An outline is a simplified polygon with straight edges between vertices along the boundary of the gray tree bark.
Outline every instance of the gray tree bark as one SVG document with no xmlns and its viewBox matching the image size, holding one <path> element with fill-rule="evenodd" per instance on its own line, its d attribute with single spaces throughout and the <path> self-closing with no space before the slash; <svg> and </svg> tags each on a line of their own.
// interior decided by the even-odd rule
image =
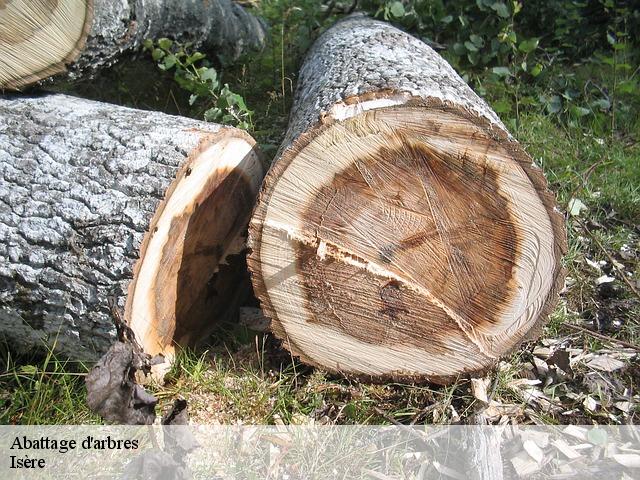
<svg viewBox="0 0 640 480">
<path fill-rule="evenodd" d="M 141 244 L 156 210 L 162 205 L 168 190 L 192 153 L 216 142 L 219 136 L 240 138 L 253 145 L 253 140 L 245 133 L 235 129 L 155 112 L 142 111 L 60 95 L 0 98 L 0 298 L 0 333 L 14 346 L 23 349 L 53 345 L 64 355 L 75 359 L 94 360 L 111 345 L 115 332 L 108 302 L 114 298 L 119 308 L 124 308 L 127 289 L 140 253 Z M 244 207 L 245 222 L 252 207 Z"/>
<path fill-rule="evenodd" d="M 74 46 L 72 41 L 68 48 L 68 56 L 44 69 L 30 72 L 27 76 L 23 72 L 3 86 L 9 88 L 20 88 L 61 72 L 67 72 L 70 80 L 93 75 L 96 71 L 114 64 L 123 52 L 139 50 L 144 40 L 150 38 L 168 37 L 183 42 L 193 42 L 196 47 L 227 57 L 235 58 L 249 49 L 264 47 L 266 30 L 265 23 L 231 0 L 61 0 L 52 7 L 48 4 L 43 5 L 45 20 L 39 21 L 46 28 L 54 17 L 46 9 L 68 4 L 71 11 L 80 15 L 81 9 L 88 10 L 88 14 L 72 22 L 85 21 L 84 33 Z M 9 2 L 4 26 L 0 18 L 0 38 L 7 38 L 7 46 L 2 51 L 7 60 L 8 76 L 19 69 L 19 64 L 10 64 L 9 56 L 21 57 L 22 62 L 29 62 L 29 58 L 24 58 L 23 43 L 40 35 L 44 37 L 38 40 L 39 51 L 49 50 L 60 45 L 60 38 L 49 38 L 41 32 L 47 32 L 43 27 L 30 32 L 16 32 L 25 21 Z M 3 59 L 0 57 L 0 70 L 4 70 Z M 68 21 L 72 14 L 66 13 L 63 17 Z M 30 51 L 29 56 L 37 55 L 38 51 Z M 0 88 L 3 83 L 0 75 Z"/>
<path fill-rule="evenodd" d="M 443 58 L 422 41 L 386 23 L 374 20 L 359 12 L 340 21 L 321 36 L 310 49 L 300 70 L 287 133 L 281 147 L 281 152 L 288 148 L 295 139 L 315 126 L 322 117 L 331 116 L 333 106 L 351 97 L 386 91 L 404 92 L 416 97 L 436 99 L 458 105 L 479 115 L 496 127 L 506 131 L 505 127 L 492 109 L 475 93 Z"/>
<path fill-rule="evenodd" d="M 113 64 L 124 50 L 138 50 L 146 38 L 169 37 L 182 42 L 193 42 L 195 46 L 223 55 L 235 58 L 249 49 L 264 47 L 266 29 L 264 22 L 249 13 L 242 7 L 231 0 L 155 0 L 151 1 L 131 0 L 119 1 L 95 0 L 93 22 L 84 49 L 79 57 L 70 67 L 70 75 L 72 79 L 82 75 L 86 71 L 92 71 Z"/>
</svg>

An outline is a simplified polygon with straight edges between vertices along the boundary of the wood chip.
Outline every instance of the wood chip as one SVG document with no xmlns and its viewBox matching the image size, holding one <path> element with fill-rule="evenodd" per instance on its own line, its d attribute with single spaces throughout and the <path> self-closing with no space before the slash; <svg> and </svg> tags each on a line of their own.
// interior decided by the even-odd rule
<svg viewBox="0 0 640 480">
<path fill-rule="evenodd" d="M 536 346 L 533 351 L 533 355 L 541 358 L 544 359 L 548 358 L 551 354 L 551 349 L 548 347 L 540 346 Z"/>
<path fill-rule="evenodd" d="M 587 435 L 588 431 L 586 428 L 573 425 L 569 425 L 563 429 L 563 433 L 571 436 L 581 441 L 587 441 Z"/>
<path fill-rule="evenodd" d="M 539 462 L 532 459 L 530 455 L 525 452 L 521 452 L 510 460 L 513 467 L 515 471 L 520 478 L 529 476 L 539 471 L 541 467 Z"/>
<path fill-rule="evenodd" d="M 537 463 L 541 463 L 544 458 L 544 454 L 542 450 L 536 443 L 531 440 L 528 440 L 523 443 L 523 447 L 529 456 L 534 459 Z"/>
<path fill-rule="evenodd" d="M 489 378 L 471 378 L 471 388 L 473 396 L 477 399 L 485 404 L 489 402 L 487 392 L 487 387 L 489 386 L 490 380 Z"/>
<path fill-rule="evenodd" d="M 549 433 L 542 431 L 534 429 L 528 429 L 520 432 L 520 437 L 523 442 L 531 441 L 535 443 L 539 447 L 542 449 L 549 447 Z"/>
<path fill-rule="evenodd" d="M 636 469 L 640 469 L 640 455 L 636 454 L 616 454 L 618 455 L 613 455 L 613 459 L 618 463 L 624 467 Z"/>
<path fill-rule="evenodd" d="M 584 406 L 586 410 L 593 412 L 597 409 L 597 401 L 590 396 L 588 396 L 584 399 L 583 403 L 583 407 Z"/>
<path fill-rule="evenodd" d="M 436 461 L 433 461 L 433 465 L 437 471 L 441 474 L 455 479 L 456 480 L 467 480 L 467 476 L 440 463 Z"/>
<path fill-rule="evenodd" d="M 573 460 L 581 457 L 581 455 L 568 444 L 568 443 L 561 439 L 557 439 L 552 442 L 552 445 L 556 447 L 562 454 L 571 460 Z"/>
</svg>

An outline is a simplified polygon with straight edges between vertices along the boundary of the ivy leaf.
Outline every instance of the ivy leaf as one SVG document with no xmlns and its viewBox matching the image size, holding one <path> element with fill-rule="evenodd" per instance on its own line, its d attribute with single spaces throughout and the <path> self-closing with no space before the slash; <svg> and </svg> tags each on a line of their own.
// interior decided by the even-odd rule
<svg viewBox="0 0 640 480">
<path fill-rule="evenodd" d="M 213 84 L 215 86 L 217 86 L 217 73 L 215 69 L 213 68 L 206 68 L 206 70 L 205 71 L 201 73 L 201 77 L 204 82 L 209 82 Z"/>
<path fill-rule="evenodd" d="M 482 37 L 478 35 L 474 34 L 471 34 L 469 38 L 473 44 L 477 46 L 477 47 L 481 47 L 484 45 L 484 41 Z"/>
<path fill-rule="evenodd" d="M 206 55 L 200 52 L 195 52 L 186 59 L 186 65 L 190 65 L 206 57 Z"/>
<path fill-rule="evenodd" d="M 165 52 L 162 50 L 157 48 L 152 51 L 152 57 L 154 61 L 158 61 L 164 57 L 165 56 Z"/>
<path fill-rule="evenodd" d="M 157 42 L 159 48 L 163 49 L 164 50 L 169 50 L 171 47 L 173 43 L 170 39 L 166 38 L 160 38 Z"/>
<path fill-rule="evenodd" d="M 165 70 L 168 70 L 175 66 L 176 62 L 176 58 L 173 54 L 169 54 L 164 58 L 163 63 Z"/>
<path fill-rule="evenodd" d="M 390 4 L 389 9 L 390 12 L 394 17 L 399 18 L 403 17 L 405 14 L 405 9 L 401 1 L 394 1 L 394 2 Z"/>
<path fill-rule="evenodd" d="M 541 64 L 538 63 L 532 68 L 530 72 L 533 77 L 537 77 L 542 71 L 543 68 Z"/>
<path fill-rule="evenodd" d="M 557 113 L 561 111 L 562 107 L 562 99 L 557 94 L 551 97 L 543 96 L 540 97 L 541 102 L 545 105 L 546 108 L 549 113 Z"/>
<path fill-rule="evenodd" d="M 535 50 L 537 47 L 539 43 L 539 38 L 529 38 L 531 39 L 526 39 L 521 42 L 520 43 L 518 47 L 519 50 L 524 53 L 529 53 Z"/>
<path fill-rule="evenodd" d="M 464 45 L 469 52 L 477 52 L 478 50 L 478 49 L 475 44 L 469 41 L 465 41 L 464 44 Z"/>
<path fill-rule="evenodd" d="M 153 40 L 149 38 L 148 38 L 144 40 L 143 45 L 145 51 L 150 50 L 153 48 Z"/>
<path fill-rule="evenodd" d="M 598 428 L 591 428 L 587 433 L 587 438 L 590 443 L 597 445 L 605 445 L 607 442 L 607 433 L 605 430 Z"/>
<path fill-rule="evenodd" d="M 219 108 L 215 107 L 205 111 L 204 116 L 205 121 L 215 121 L 220 118 L 222 114 L 222 110 Z"/>
<path fill-rule="evenodd" d="M 610 109 L 611 105 L 610 101 L 604 98 L 599 99 L 595 100 L 589 105 L 593 108 L 597 108 L 603 111 L 607 111 Z"/>
<path fill-rule="evenodd" d="M 507 18 L 511 16 L 509 9 L 505 3 L 501 2 L 497 2 L 490 6 L 499 16 L 503 18 Z"/>
<path fill-rule="evenodd" d="M 500 77 L 505 77 L 510 75 L 511 73 L 510 69 L 507 67 L 494 67 L 493 69 L 492 67 L 492 72 Z"/>
<path fill-rule="evenodd" d="M 453 51 L 456 55 L 460 56 L 465 55 L 467 51 L 465 47 L 462 43 L 457 42 L 453 44 Z"/>
</svg>

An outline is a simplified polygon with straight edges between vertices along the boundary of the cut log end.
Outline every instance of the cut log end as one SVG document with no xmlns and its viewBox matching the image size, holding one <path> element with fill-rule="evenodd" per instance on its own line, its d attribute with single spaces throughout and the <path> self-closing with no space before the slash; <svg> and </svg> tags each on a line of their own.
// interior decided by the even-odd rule
<svg viewBox="0 0 640 480">
<path fill-rule="evenodd" d="M 238 283 L 246 280 L 244 269 L 232 264 L 244 261 L 240 254 L 244 249 L 244 233 L 263 173 L 261 162 L 249 137 L 240 136 L 236 130 L 222 130 L 221 134 L 207 136 L 181 169 L 152 221 L 142 245 L 140 258 L 134 270 L 134 277 L 130 284 L 125 313 L 126 318 L 145 352 L 151 355 L 163 354 L 171 362 L 176 345 L 193 345 L 211 331 L 212 319 L 218 321 L 235 305 L 232 296 L 239 294 Z"/>
<path fill-rule="evenodd" d="M 66 65 L 78 57 L 83 48 L 92 23 L 93 0 L 0 0 L 0 88 L 15 90 L 66 70 Z"/>
<path fill-rule="evenodd" d="M 485 370 L 534 331 L 551 308 L 561 277 L 560 257 L 565 246 L 561 217 L 554 211 L 555 203 L 539 170 L 515 142 L 472 113 L 453 106 L 386 93 L 375 98 L 353 98 L 334 106 L 322 124 L 299 138 L 276 163 L 268 175 L 249 230 L 252 250 L 249 260 L 256 292 L 284 345 L 309 363 L 345 373 L 378 378 L 391 377 L 445 379 L 467 372 Z"/>
</svg>

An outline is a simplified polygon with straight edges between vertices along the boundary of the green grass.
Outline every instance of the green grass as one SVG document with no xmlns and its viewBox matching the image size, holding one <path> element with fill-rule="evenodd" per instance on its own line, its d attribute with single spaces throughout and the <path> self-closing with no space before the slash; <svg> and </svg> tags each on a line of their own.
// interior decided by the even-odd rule
<svg viewBox="0 0 640 480">
<path fill-rule="evenodd" d="M 86 391 L 84 387 L 84 376 L 87 370 L 85 365 L 57 359 L 51 350 L 45 357 L 14 357 L 5 345 L 2 352 L 0 382 L 0 424 L 23 424 L 28 425 L 53 423 L 58 424 L 83 424 L 100 423 L 100 419 L 90 412 L 86 404 Z"/>
</svg>

